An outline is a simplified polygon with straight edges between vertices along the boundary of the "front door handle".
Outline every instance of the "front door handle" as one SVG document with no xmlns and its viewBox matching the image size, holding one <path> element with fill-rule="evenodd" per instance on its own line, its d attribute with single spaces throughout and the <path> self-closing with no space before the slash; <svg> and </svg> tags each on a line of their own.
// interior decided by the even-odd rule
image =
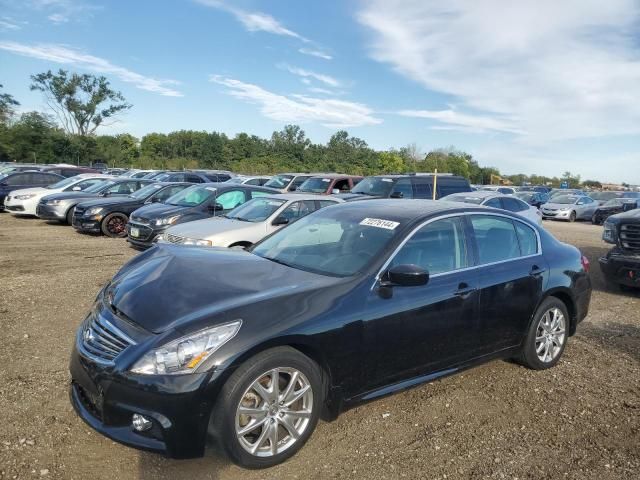
<svg viewBox="0 0 640 480">
<path fill-rule="evenodd" d="M 538 276 L 544 273 L 545 271 L 545 269 L 543 269 L 536 265 L 533 265 L 529 273 L 530 276 Z"/>
<path fill-rule="evenodd" d="M 467 297 L 472 293 L 476 291 L 476 287 L 470 287 L 466 282 L 465 284 L 464 282 L 459 284 L 458 288 L 454 293 L 454 295 L 462 298 L 466 298 Z"/>
</svg>

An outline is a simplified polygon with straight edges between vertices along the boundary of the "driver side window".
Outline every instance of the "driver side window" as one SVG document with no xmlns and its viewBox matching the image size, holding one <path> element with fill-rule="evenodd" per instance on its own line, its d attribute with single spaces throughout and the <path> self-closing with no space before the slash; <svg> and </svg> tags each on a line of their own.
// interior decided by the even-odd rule
<svg viewBox="0 0 640 480">
<path fill-rule="evenodd" d="M 431 275 L 458 270 L 468 266 L 468 258 L 463 225 L 459 216 L 435 221 L 426 225 L 416 232 L 405 244 L 393 259 L 390 265 L 391 267 L 403 264 L 411 264 L 416 265 L 428 271 Z"/>
<path fill-rule="evenodd" d="M 411 179 L 407 178 L 400 178 L 395 184 L 392 190 L 391 195 L 392 197 L 395 194 L 401 194 L 400 198 L 406 199 L 410 199 L 414 197 L 413 192 L 413 187 L 411 181 Z"/>
</svg>

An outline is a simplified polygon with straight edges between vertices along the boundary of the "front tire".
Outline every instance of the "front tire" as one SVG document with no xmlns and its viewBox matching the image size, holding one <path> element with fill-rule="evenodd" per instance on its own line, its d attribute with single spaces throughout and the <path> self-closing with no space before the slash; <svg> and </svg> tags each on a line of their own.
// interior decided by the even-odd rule
<svg viewBox="0 0 640 480">
<path fill-rule="evenodd" d="M 128 221 L 128 217 L 121 213 L 111 213 L 104 218 L 101 224 L 101 230 L 104 235 L 113 238 L 124 238 L 127 234 L 126 229 L 126 225 Z"/>
<path fill-rule="evenodd" d="M 73 217 L 73 215 L 75 207 L 72 207 L 67 211 L 66 216 L 66 224 L 71 225 L 72 225 Z"/>
<path fill-rule="evenodd" d="M 245 361 L 226 382 L 213 409 L 210 426 L 211 432 L 230 459 L 238 465 L 247 468 L 267 468 L 283 462 L 295 454 L 306 442 L 316 427 L 324 398 L 321 370 L 313 361 L 295 349 L 288 347 L 278 347 L 263 352 Z"/>
<path fill-rule="evenodd" d="M 519 360 L 521 364 L 535 370 L 541 370 L 551 368 L 557 364 L 564 351 L 568 337 L 570 319 L 566 305 L 556 297 L 549 297 L 542 302 L 535 314 L 528 331 Z"/>
<path fill-rule="evenodd" d="M 572 223 L 576 221 L 577 216 L 575 211 L 570 212 L 569 221 L 570 222 Z"/>
</svg>

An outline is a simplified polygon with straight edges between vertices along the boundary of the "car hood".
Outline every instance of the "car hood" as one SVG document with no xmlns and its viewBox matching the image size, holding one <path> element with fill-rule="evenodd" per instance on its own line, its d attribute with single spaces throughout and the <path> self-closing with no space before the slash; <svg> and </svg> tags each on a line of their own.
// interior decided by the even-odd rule
<svg viewBox="0 0 640 480">
<path fill-rule="evenodd" d="M 345 201 L 351 201 L 366 200 L 377 199 L 384 198 L 381 196 L 374 196 L 362 194 L 354 193 L 348 193 L 344 194 L 340 194 L 332 195 L 333 197 L 341 199 Z"/>
<path fill-rule="evenodd" d="M 132 215 L 132 216 L 137 218 L 152 219 L 167 217 L 183 213 L 194 207 L 188 207 L 164 204 L 165 203 L 154 203 L 152 204 L 146 205 L 136 210 Z"/>
<path fill-rule="evenodd" d="M 172 227 L 166 231 L 167 233 L 184 237 L 199 239 L 204 239 L 232 230 L 236 231 L 243 230 L 253 230 L 257 225 L 261 225 L 261 223 L 246 222 L 219 217 L 213 217 L 211 218 L 188 222 L 183 224 Z"/>
<path fill-rule="evenodd" d="M 629 210 L 626 212 L 617 214 L 609 217 L 608 221 L 616 223 L 621 221 L 628 222 L 636 224 L 640 224 L 640 209 L 636 208 L 636 209 Z"/>
<path fill-rule="evenodd" d="M 82 206 L 87 208 L 99 206 L 104 207 L 108 206 L 123 205 L 134 205 L 142 203 L 142 200 L 134 199 L 128 196 L 114 197 L 101 197 L 89 200 L 82 202 Z"/>
<path fill-rule="evenodd" d="M 70 192 L 66 192 L 54 193 L 46 196 L 46 200 L 73 200 L 83 198 L 93 198 L 99 195 L 96 193 L 91 193 L 79 191 L 74 191 Z"/>
<path fill-rule="evenodd" d="M 217 315 L 221 323 L 226 321 L 224 313 L 229 310 L 266 300 L 275 300 L 286 295 L 303 292 L 308 289 L 316 289 L 336 283 L 339 279 L 310 273 L 281 265 L 245 251 L 222 248 L 208 248 L 165 245 L 157 245 L 136 257 L 121 269 L 106 290 L 107 301 L 121 314 L 148 331 L 158 333 L 206 319 L 208 325 L 216 325 L 210 320 Z"/>
<path fill-rule="evenodd" d="M 14 197 L 17 195 L 34 194 L 43 194 L 47 192 L 54 193 L 56 192 L 56 190 L 52 190 L 40 187 L 35 187 L 31 188 L 27 188 L 23 189 L 15 190 L 11 192 L 11 196 Z"/>
<path fill-rule="evenodd" d="M 575 206 L 575 204 L 564 204 L 549 202 L 542 205 L 542 208 L 559 210 L 568 209 L 569 209 Z"/>
</svg>

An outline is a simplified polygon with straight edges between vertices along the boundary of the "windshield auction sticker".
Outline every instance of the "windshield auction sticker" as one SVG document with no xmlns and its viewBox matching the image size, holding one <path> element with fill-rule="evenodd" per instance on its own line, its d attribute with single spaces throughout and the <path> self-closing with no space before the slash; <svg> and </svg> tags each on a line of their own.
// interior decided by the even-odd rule
<svg viewBox="0 0 640 480">
<path fill-rule="evenodd" d="M 360 223 L 360 225 L 369 226 L 386 229 L 390 230 L 394 230 L 400 223 L 388 220 L 372 218 L 364 218 Z"/>
</svg>

